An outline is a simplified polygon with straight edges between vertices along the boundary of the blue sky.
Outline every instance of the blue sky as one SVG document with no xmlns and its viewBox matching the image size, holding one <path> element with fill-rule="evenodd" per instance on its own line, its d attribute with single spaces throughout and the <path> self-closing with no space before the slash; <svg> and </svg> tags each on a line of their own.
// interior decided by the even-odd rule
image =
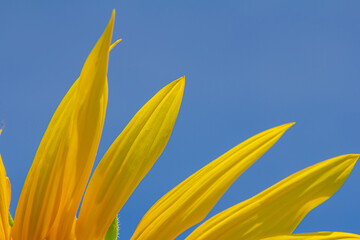
<svg viewBox="0 0 360 240">
<path fill-rule="evenodd" d="M 109 80 L 109 100 L 106 121 L 96 163 L 130 119 L 145 102 L 166 84 L 184 75 L 186 79 L 185 93 L 177 122 L 165 151 L 120 212 L 120 239 L 129 239 L 141 217 L 157 199 L 201 167 L 244 140 L 261 131 L 288 122 L 298 122 L 265 155 L 238 179 L 220 200 L 208 217 L 254 195 L 294 172 L 323 160 L 343 154 L 360 152 L 360 110 L 359 106 L 360 74 L 360 1 L 155 1 L 93 1 L 89 3 L 62 4 L 46 3 L 21 4 L 1 1 L 0 6 L 0 119 L 5 118 L 6 127 L 0 138 L 0 152 L 12 184 L 12 200 L 10 211 L 14 214 L 22 186 L 38 145 L 52 115 L 67 90 L 78 76 L 85 59 L 107 24 L 112 9 L 116 9 L 114 39 L 124 39 L 111 53 L 108 76 Z M 360 233 L 360 168 L 358 164 L 343 187 L 329 200 L 311 212 L 299 226 L 296 232 L 337 231 Z M 183 239 L 188 232 L 178 238 Z"/>
</svg>

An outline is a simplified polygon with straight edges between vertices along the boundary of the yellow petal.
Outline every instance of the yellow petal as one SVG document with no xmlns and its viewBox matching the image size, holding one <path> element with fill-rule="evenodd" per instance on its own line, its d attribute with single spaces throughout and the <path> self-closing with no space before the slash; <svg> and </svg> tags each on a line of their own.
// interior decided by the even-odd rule
<svg viewBox="0 0 360 240">
<path fill-rule="evenodd" d="M 11 195 L 10 181 L 6 175 L 6 173 L 0 154 L 0 239 L 9 240 L 10 238 L 10 233 L 11 227 L 10 227 L 8 215 L 9 215 L 9 210 Z"/>
<path fill-rule="evenodd" d="M 165 147 L 172 131 L 180 106 L 183 94 L 185 78 L 183 77 L 166 86 L 155 95 L 149 102 L 144 105 L 114 142 L 101 160 L 92 177 L 86 191 L 79 215 L 76 228 L 76 236 L 78 240 L 83 240 L 90 239 L 94 240 L 103 238 L 116 215 L 120 210 L 138 184 L 151 168 Z"/>
<path fill-rule="evenodd" d="M 121 41 L 123 40 L 121 39 L 116 40 L 113 44 L 110 45 L 109 50 L 110 51 Z"/>
<path fill-rule="evenodd" d="M 67 130 L 74 107 L 78 81 L 76 81 L 64 98 L 52 118 L 40 144 L 34 160 L 28 174 L 22 190 L 16 211 L 15 216 L 17 220 L 14 224 L 12 231 L 12 239 L 42 239 L 45 235 L 54 221 L 58 210 L 58 206 L 61 198 L 61 187 L 60 183 L 64 166 L 65 153 L 69 143 L 67 141 L 68 130 Z M 40 214 L 46 210 L 47 214 Z"/>
<path fill-rule="evenodd" d="M 139 224 L 132 238 L 133 239 L 155 239 L 159 240 L 166 239 L 173 239 L 181 233 L 192 226 L 203 220 L 219 199 L 235 180 L 240 175 L 271 147 L 293 123 L 289 123 L 268 130 L 258 134 L 235 147 L 194 174 L 188 178 L 164 196 L 148 211 Z"/>
<path fill-rule="evenodd" d="M 107 101 L 107 82 L 106 78 L 108 62 L 108 56 L 114 19 L 114 13 L 106 29 L 87 59 L 79 78 L 66 95 L 56 111 L 44 135 L 26 180 L 20 197 L 15 215 L 15 221 L 12 232 L 12 236 L 14 240 L 22 239 L 33 240 L 43 239 L 49 236 L 58 240 L 63 239 L 70 239 L 69 237 L 80 201 L 91 171 L 100 138 L 104 120 Z"/>
<path fill-rule="evenodd" d="M 358 240 L 360 239 L 360 235 L 348 233 L 336 232 L 319 232 L 317 233 L 307 233 L 303 234 L 283 235 L 275 236 L 267 238 L 261 239 L 262 240 Z"/>
<path fill-rule="evenodd" d="M 349 175 L 357 160 L 359 155 L 352 154 L 337 157 L 314 165 L 292 175 L 257 195 L 222 212 L 216 215 L 201 225 L 191 234 L 185 239 L 205 239 L 210 240 L 214 239 L 218 240 L 225 239 L 240 239 L 244 240 L 255 239 L 259 239 L 271 236 L 278 235 L 291 234 L 308 212 L 332 196 L 341 186 Z"/>
</svg>

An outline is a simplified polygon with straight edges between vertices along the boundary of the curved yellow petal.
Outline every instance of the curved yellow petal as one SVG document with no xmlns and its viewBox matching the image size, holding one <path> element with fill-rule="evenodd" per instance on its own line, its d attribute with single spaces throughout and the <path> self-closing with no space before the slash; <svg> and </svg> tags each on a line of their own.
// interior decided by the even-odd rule
<svg viewBox="0 0 360 240">
<path fill-rule="evenodd" d="M 77 240 L 85 240 L 90 239 L 94 240 L 103 238 L 116 215 L 120 210 L 138 184 L 151 168 L 164 149 L 169 138 L 176 120 L 182 99 L 185 81 L 184 76 L 166 86 L 161 90 L 147 103 L 138 112 L 114 142 L 104 156 L 97 167 L 90 181 L 83 200 L 76 228 L 76 234 Z"/>
<path fill-rule="evenodd" d="M 63 159 L 69 144 L 66 139 L 68 134 L 67 128 L 74 108 L 78 81 L 76 81 L 64 98 L 57 109 L 51 120 L 40 144 L 34 160 L 28 174 L 22 190 L 16 211 L 15 216 L 17 220 L 14 224 L 12 232 L 12 237 L 14 240 L 19 239 L 35 239 L 40 236 L 44 237 L 53 223 L 58 211 L 58 207 L 61 197 L 61 185 L 60 185 L 64 164 Z M 40 214 L 46 210 L 47 214 Z"/>
<path fill-rule="evenodd" d="M 218 214 L 208 220 L 197 228 L 193 233 L 188 236 L 187 240 L 198 239 L 214 240 L 237 239 L 247 240 L 254 239 L 259 239 L 271 236 L 278 235 L 291 234 L 308 212 L 332 196 L 341 186 L 347 178 L 360 155 L 351 154 L 337 157 L 317 164 L 298 172 L 283 180 L 257 195 Z"/>
<path fill-rule="evenodd" d="M 9 208 L 10 204 L 11 194 L 10 182 L 6 174 L 5 168 L 2 161 L 1 154 L 0 157 L 0 239 L 9 240 L 10 240 L 10 235 L 11 227 L 9 223 Z"/>
<path fill-rule="evenodd" d="M 301 234 L 285 235 L 281 235 L 260 239 L 263 240 L 358 240 L 360 239 L 360 235 L 348 233 L 336 232 L 320 232 L 316 233 L 307 233 Z"/>
<path fill-rule="evenodd" d="M 122 39 L 119 39 L 114 42 L 114 43 L 110 45 L 109 50 L 110 52 L 120 41 L 121 43 Z"/>
<path fill-rule="evenodd" d="M 160 199 L 143 217 L 131 239 L 155 239 L 159 240 L 166 239 L 173 239 L 181 233 L 192 226 L 203 220 L 219 199 L 234 181 L 250 166 L 272 146 L 293 123 L 289 123 L 265 131 L 256 135 L 235 147 L 188 178 Z"/>
<path fill-rule="evenodd" d="M 77 210 L 92 168 L 101 134 L 105 115 L 108 91 L 106 78 L 108 62 L 108 56 L 114 20 L 114 13 L 106 29 L 87 59 L 85 63 L 79 78 L 74 84 L 64 98 L 55 113 L 44 135 L 24 185 L 15 214 L 15 221 L 12 231 L 12 240 L 19 240 L 23 239 L 32 240 L 44 239 L 48 237 L 59 240 L 64 239 L 69 240 Z"/>
</svg>

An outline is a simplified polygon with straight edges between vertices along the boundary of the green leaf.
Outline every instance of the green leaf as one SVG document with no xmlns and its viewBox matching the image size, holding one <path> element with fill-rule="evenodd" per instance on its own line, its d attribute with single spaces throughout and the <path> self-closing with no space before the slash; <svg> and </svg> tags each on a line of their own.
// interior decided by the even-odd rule
<svg viewBox="0 0 360 240">
<path fill-rule="evenodd" d="M 10 226 L 12 227 L 14 222 L 14 221 L 9 211 L 8 217 Z"/>
<path fill-rule="evenodd" d="M 107 231 L 106 236 L 105 234 L 104 240 L 116 240 L 118 236 L 118 217 L 116 217 L 113 221 L 111 225 Z"/>
</svg>

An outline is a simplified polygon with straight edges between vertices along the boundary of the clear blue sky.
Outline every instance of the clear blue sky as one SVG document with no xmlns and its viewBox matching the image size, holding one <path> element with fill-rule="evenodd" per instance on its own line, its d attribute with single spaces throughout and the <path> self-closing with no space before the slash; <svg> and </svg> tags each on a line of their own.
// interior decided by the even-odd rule
<svg viewBox="0 0 360 240">
<path fill-rule="evenodd" d="M 192 173 L 242 141 L 263 130 L 288 122 L 297 122 L 272 149 L 238 179 L 211 212 L 211 216 L 261 191 L 294 172 L 323 160 L 343 154 L 360 152 L 360 110 L 359 106 L 360 72 L 360 1 L 118 1 L 114 1 L 54 4 L 48 3 L 17 4 L 0 1 L 0 118 L 6 118 L 6 127 L 0 139 L 0 152 L 12 184 L 12 201 L 10 210 L 14 214 L 22 186 L 38 145 L 50 119 L 58 104 L 78 75 L 85 59 L 107 24 L 113 7 L 117 10 L 114 37 L 124 39 L 111 53 L 109 69 L 109 101 L 106 121 L 98 154 L 97 162 L 126 124 L 141 106 L 164 85 L 184 75 L 186 79 L 184 99 L 175 128 L 165 151 L 120 212 L 120 239 L 129 239 L 141 217 L 156 200 Z M 297 232 L 324 231 L 346 231 L 360 234 L 360 164 L 358 164 L 343 187 L 328 201 L 310 213 L 298 227 Z"/>
</svg>

